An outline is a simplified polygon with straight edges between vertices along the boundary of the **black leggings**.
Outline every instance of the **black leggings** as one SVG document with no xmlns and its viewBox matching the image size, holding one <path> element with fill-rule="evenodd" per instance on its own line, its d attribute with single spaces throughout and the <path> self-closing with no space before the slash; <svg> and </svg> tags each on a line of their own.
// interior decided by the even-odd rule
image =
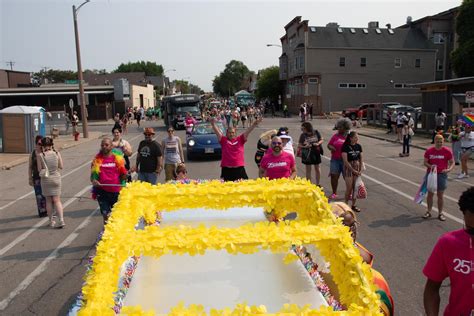
<svg viewBox="0 0 474 316">
<path fill-rule="evenodd" d="M 409 135 L 404 135 L 403 138 L 403 154 L 409 154 L 410 150 L 410 144 L 411 136 Z"/>
</svg>

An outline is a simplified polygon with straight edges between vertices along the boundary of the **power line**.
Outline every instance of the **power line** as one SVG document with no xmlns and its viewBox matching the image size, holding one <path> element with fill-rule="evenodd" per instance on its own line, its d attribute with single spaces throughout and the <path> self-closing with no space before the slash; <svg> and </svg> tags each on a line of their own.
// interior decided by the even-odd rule
<svg viewBox="0 0 474 316">
<path fill-rule="evenodd" d="M 13 65 L 16 63 L 13 61 L 7 61 L 6 64 L 9 65 L 11 70 L 13 70 Z"/>
</svg>

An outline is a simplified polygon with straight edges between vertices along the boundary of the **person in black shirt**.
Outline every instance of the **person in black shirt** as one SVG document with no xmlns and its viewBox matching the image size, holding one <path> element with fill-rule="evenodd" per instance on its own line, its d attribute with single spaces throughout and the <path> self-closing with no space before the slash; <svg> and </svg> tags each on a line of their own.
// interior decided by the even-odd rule
<svg viewBox="0 0 474 316">
<path fill-rule="evenodd" d="M 357 177 L 361 176 L 363 161 L 362 148 L 360 144 L 358 144 L 358 137 L 357 132 L 351 131 L 348 135 L 342 147 L 342 156 L 344 167 L 344 172 L 343 170 L 344 177 L 346 184 L 345 201 L 346 205 L 351 198 L 352 202 L 352 210 L 360 213 L 360 209 L 356 206 L 356 194 L 352 194 L 354 190 L 354 187 Z"/>
<path fill-rule="evenodd" d="M 138 173 L 138 180 L 151 183 L 153 185 L 157 183 L 158 177 L 161 172 L 162 168 L 162 153 L 161 146 L 157 142 L 152 139 L 155 134 L 153 128 L 145 128 L 144 132 L 145 140 L 141 141 L 139 145 L 138 150 L 135 169 Z"/>
</svg>

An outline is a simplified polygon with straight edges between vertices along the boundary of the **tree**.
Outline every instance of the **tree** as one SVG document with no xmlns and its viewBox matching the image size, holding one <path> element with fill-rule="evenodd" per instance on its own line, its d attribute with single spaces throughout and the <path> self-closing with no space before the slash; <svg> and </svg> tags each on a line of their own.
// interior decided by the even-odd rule
<svg viewBox="0 0 474 316">
<path fill-rule="evenodd" d="M 154 62 L 146 61 L 138 61 L 136 62 L 129 62 L 126 64 L 123 63 L 118 66 L 113 72 L 117 73 L 118 72 L 144 72 L 148 76 L 161 76 L 163 73 L 163 69 L 162 65 L 159 65 Z"/>
<path fill-rule="evenodd" d="M 451 58 L 454 72 L 460 77 L 474 76 L 474 61 L 472 57 L 474 54 L 474 0 L 464 0 L 461 6 L 460 6 L 458 15 L 456 19 L 456 32 L 459 38 L 459 47 L 452 52 Z"/>
<path fill-rule="evenodd" d="M 63 83 L 67 80 L 76 80 L 78 79 L 77 72 L 69 70 L 58 70 L 54 69 L 44 70 L 45 69 L 41 70 L 41 71 L 33 73 L 32 78 L 33 82 L 39 84 L 47 82 L 52 83 Z"/>
<path fill-rule="evenodd" d="M 278 100 L 278 97 L 280 93 L 279 74 L 279 66 L 272 66 L 259 71 L 259 77 L 257 83 L 257 97 L 261 99 L 264 98 L 269 98 L 274 101 Z"/>
<path fill-rule="evenodd" d="M 248 68 L 240 61 L 232 60 L 227 64 L 225 65 L 225 69 L 217 76 L 213 79 L 213 91 L 217 94 L 227 97 L 232 95 L 236 92 L 244 88 L 245 79 L 248 78 L 250 72 Z"/>
</svg>

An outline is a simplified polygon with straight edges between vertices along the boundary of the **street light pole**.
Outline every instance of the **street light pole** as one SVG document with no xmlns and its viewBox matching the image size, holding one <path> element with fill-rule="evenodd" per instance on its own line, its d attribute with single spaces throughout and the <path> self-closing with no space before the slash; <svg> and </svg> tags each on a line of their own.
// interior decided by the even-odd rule
<svg viewBox="0 0 474 316">
<path fill-rule="evenodd" d="M 87 0 L 77 7 L 77 9 L 75 5 L 72 6 L 73 12 L 74 29 L 75 35 L 76 53 L 78 73 L 79 89 L 79 98 L 81 105 L 81 112 L 83 128 L 83 138 L 89 138 L 88 129 L 87 114 L 87 110 L 85 102 L 85 98 L 83 82 L 83 78 L 81 61 L 79 37 L 77 21 L 77 14 L 80 8 L 91 0 Z"/>
<path fill-rule="evenodd" d="M 272 47 L 272 46 L 276 47 L 280 47 L 281 49 L 282 45 L 276 44 L 266 44 L 267 47 Z"/>
</svg>

